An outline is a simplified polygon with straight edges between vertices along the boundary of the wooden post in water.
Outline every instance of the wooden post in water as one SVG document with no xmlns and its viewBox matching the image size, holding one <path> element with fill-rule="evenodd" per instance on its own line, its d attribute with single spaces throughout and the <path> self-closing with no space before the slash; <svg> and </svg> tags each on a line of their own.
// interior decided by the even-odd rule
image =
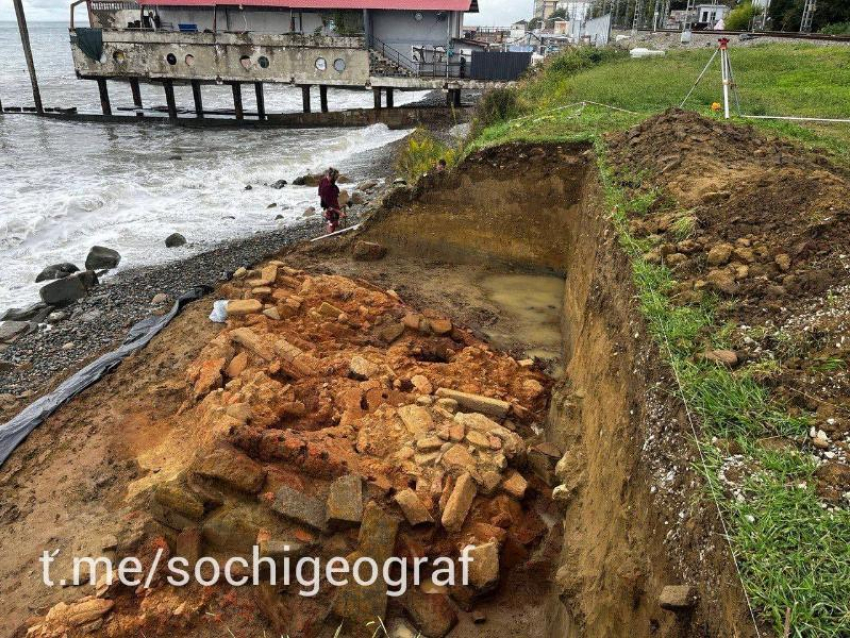
<svg viewBox="0 0 850 638">
<path fill-rule="evenodd" d="M 166 98 L 169 119 L 173 120 L 177 120 L 177 113 L 173 82 L 172 80 L 167 79 L 163 81 Z"/>
<path fill-rule="evenodd" d="M 112 116 L 112 110 L 108 90 L 107 82 L 105 78 L 98 78 L 97 80 L 103 116 Z"/>
<path fill-rule="evenodd" d="M 34 100 L 37 113 L 41 115 L 44 111 L 37 79 L 32 53 L 27 23 L 22 2 L 22 0 L 13 0 L 18 26 L 31 81 Z"/>
<path fill-rule="evenodd" d="M 374 109 L 378 110 L 382 109 L 382 98 L 381 94 L 382 90 L 381 88 L 373 88 L 374 100 Z"/>
<path fill-rule="evenodd" d="M 244 120 L 244 113 L 241 88 L 241 83 L 236 82 L 231 85 L 232 89 L 235 112 L 235 116 L 237 120 Z"/>
<path fill-rule="evenodd" d="M 204 118 L 203 101 L 201 87 L 201 83 L 194 79 L 191 83 L 192 87 L 196 116 L 199 120 Z"/>
<path fill-rule="evenodd" d="M 259 120 L 265 120 L 266 116 L 264 94 L 264 86 L 262 82 L 256 82 L 255 87 L 256 99 L 258 115 Z"/>
<path fill-rule="evenodd" d="M 311 113 L 312 109 L 311 104 L 311 85 L 302 85 L 302 90 L 303 112 L 306 113 Z"/>
<path fill-rule="evenodd" d="M 130 83 L 134 105 L 136 109 L 136 117 L 144 117 L 143 108 L 143 102 L 141 94 L 140 85 L 138 78 L 131 78 Z"/>
<path fill-rule="evenodd" d="M 320 91 L 321 113 L 329 113 L 328 98 L 328 85 L 320 85 Z"/>
<path fill-rule="evenodd" d="M 391 109 L 394 108 L 394 88 L 386 88 L 386 106 Z"/>
</svg>

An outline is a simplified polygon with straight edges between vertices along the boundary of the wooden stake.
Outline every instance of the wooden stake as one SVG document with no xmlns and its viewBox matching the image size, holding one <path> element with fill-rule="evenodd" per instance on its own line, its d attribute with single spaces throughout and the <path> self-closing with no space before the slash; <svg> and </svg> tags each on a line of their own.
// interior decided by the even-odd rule
<svg viewBox="0 0 850 638">
<path fill-rule="evenodd" d="M 378 110 L 382 109 L 382 98 L 381 94 L 382 90 L 381 88 L 373 88 L 374 98 L 374 109 Z"/>
<path fill-rule="evenodd" d="M 112 116 L 112 110 L 108 90 L 107 82 L 105 78 L 99 78 L 97 79 L 103 116 Z"/>
<path fill-rule="evenodd" d="M 394 88 L 386 88 L 386 104 L 387 108 L 394 108 Z"/>
<path fill-rule="evenodd" d="M 137 117 L 144 117 L 143 108 L 143 102 L 141 94 L 139 79 L 131 77 L 130 82 L 134 105 L 137 109 L 136 114 Z"/>
<path fill-rule="evenodd" d="M 320 85 L 320 91 L 321 113 L 329 113 L 328 100 L 328 87 L 325 85 Z"/>
<path fill-rule="evenodd" d="M 22 2 L 22 0 L 13 0 L 18 25 L 31 82 L 36 111 L 41 115 L 44 111 L 37 79 L 32 53 L 27 23 Z"/>
<path fill-rule="evenodd" d="M 173 120 L 177 120 L 177 113 L 174 90 L 173 84 L 172 80 L 164 80 L 163 84 L 165 92 L 168 111 L 169 119 Z"/>
<path fill-rule="evenodd" d="M 256 82 L 255 85 L 256 100 L 258 113 L 259 120 L 265 120 L 266 116 L 264 94 L 264 86 L 262 82 Z"/>
<path fill-rule="evenodd" d="M 311 86 L 307 85 L 303 85 L 301 88 L 302 90 L 303 112 L 306 113 L 311 113 Z"/>
</svg>

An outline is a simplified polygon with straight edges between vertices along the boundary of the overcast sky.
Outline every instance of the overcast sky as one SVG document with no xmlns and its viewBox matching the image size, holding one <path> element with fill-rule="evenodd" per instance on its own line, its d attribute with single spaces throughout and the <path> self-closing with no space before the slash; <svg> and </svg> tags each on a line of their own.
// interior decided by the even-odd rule
<svg viewBox="0 0 850 638">
<path fill-rule="evenodd" d="M 533 0 L 479 0 L 481 13 L 468 15 L 466 23 L 472 25 L 508 25 L 520 19 L 529 19 L 533 11 Z M 23 0 L 29 21 L 51 20 L 67 22 L 69 16 L 68 9 L 71 0 Z M 12 0 L 0 0 L 0 21 L 10 21 L 15 19 Z"/>
</svg>

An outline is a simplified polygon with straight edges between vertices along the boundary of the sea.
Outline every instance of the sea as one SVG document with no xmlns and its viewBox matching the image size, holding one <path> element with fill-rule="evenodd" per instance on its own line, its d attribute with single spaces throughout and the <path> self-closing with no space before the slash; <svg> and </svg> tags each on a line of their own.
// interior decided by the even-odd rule
<svg viewBox="0 0 850 638">
<path fill-rule="evenodd" d="M 297 223 L 306 208 L 318 204 L 314 188 L 292 187 L 276 190 L 263 186 L 284 179 L 291 182 L 297 176 L 347 164 L 406 136 L 410 131 L 392 131 L 382 124 L 360 129 L 266 130 L 201 130 L 139 124 L 62 123 L 25 115 L 0 115 L 0 312 L 11 306 L 19 307 L 38 300 L 37 273 L 50 264 L 71 262 L 81 267 L 91 246 L 100 245 L 116 249 L 123 257 L 118 270 L 178 260 L 223 241 Z M 73 69 L 67 23 L 30 23 L 30 35 L 43 102 L 46 107 L 76 107 L 82 113 L 101 112 L 96 82 L 77 80 Z M 31 106 L 34 102 L 16 23 L 0 21 L 0 98 L 5 106 Z M 301 90 L 297 87 L 266 85 L 266 107 L 269 112 L 295 112 L 301 109 Z M 337 110 L 372 106 L 372 92 L 330 89 L 329 106 Z M 205 109 L 232 108 L 232 94 L 227 86 L 204 86 Z M 113 109 L 133 105 L 128 84 L 109 83 Z M 161 87 L 142 84 L 145 106 L 162 106 L 165 100 Z M 183 234 L 190 243 L 182 249 L 166 249 L 164 239 L 174 231 Z M 192 107 L 191 88 L 176 87 L 178 106 Z M 397 105 L 422 99 L 427 93 L 411 92 L 396 97 Z M 255 110 L 253 91 L 243 91 L 246 110 Z"/>
</svg>

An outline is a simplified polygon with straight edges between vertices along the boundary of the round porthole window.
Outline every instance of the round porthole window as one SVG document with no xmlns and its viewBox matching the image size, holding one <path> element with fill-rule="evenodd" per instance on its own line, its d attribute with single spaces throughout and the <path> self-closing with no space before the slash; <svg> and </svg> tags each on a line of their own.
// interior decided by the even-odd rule
<svg viewBox="0 0 850 638">
<path fill-rule="evenodd" d="M 190 67 L 194 66 L 195 62 L 195 57 L 191 54 L 187 54 L 185 57 L 185 61 L 186 65 Z"/>
<path fill-rule="evenodd" d="M 322 59 L 321 57 L 316 60 L 315 64 L 315 68 L 320 71 L 326 71 L 327 69 L 327 62 L 323 57 Z"/>
<path fill-rule="evenodd" d="M 253 64 L 250 57 L 246 55 L 241 57 L 240 60 L 241 65 L 247 70 L 251 68 L 252 64 Z"/>
<path fill-rule="evenodd" d="M 334 61 L 334 68 L 337 72 L 341 73 L 345 71 L 347 67 L 345 60 L 339 58 Z"/>
<path fill-rule="evenodd" d="M 176 54 L 170 53 L 166 56 L 166 60 L 169 65 L 173 66 L 177 64 L 177 59 L 175 55 Z"/>
<path fill-rule="evenodd" d="M 262 56 L 258 59 L 258 63 L 261 68 L 265 69 L 269 68 L 270 64 L 269 60 L 266 56 Z"/>
<path fill-rule="evenodd" d="M 118 50 L 113 53 L 113 59 L 116 64 L 122 64 L 126 61 L 126 57 L 124 53 L 122 51 Z"/>
<path fill-rule="evenodd" d="M 421 12 L 417 12 L 414 16 L 414 18 L 417 22 L 421 22 L 422 21 L 424 17 L 422 13 Z"/>
</svg>

